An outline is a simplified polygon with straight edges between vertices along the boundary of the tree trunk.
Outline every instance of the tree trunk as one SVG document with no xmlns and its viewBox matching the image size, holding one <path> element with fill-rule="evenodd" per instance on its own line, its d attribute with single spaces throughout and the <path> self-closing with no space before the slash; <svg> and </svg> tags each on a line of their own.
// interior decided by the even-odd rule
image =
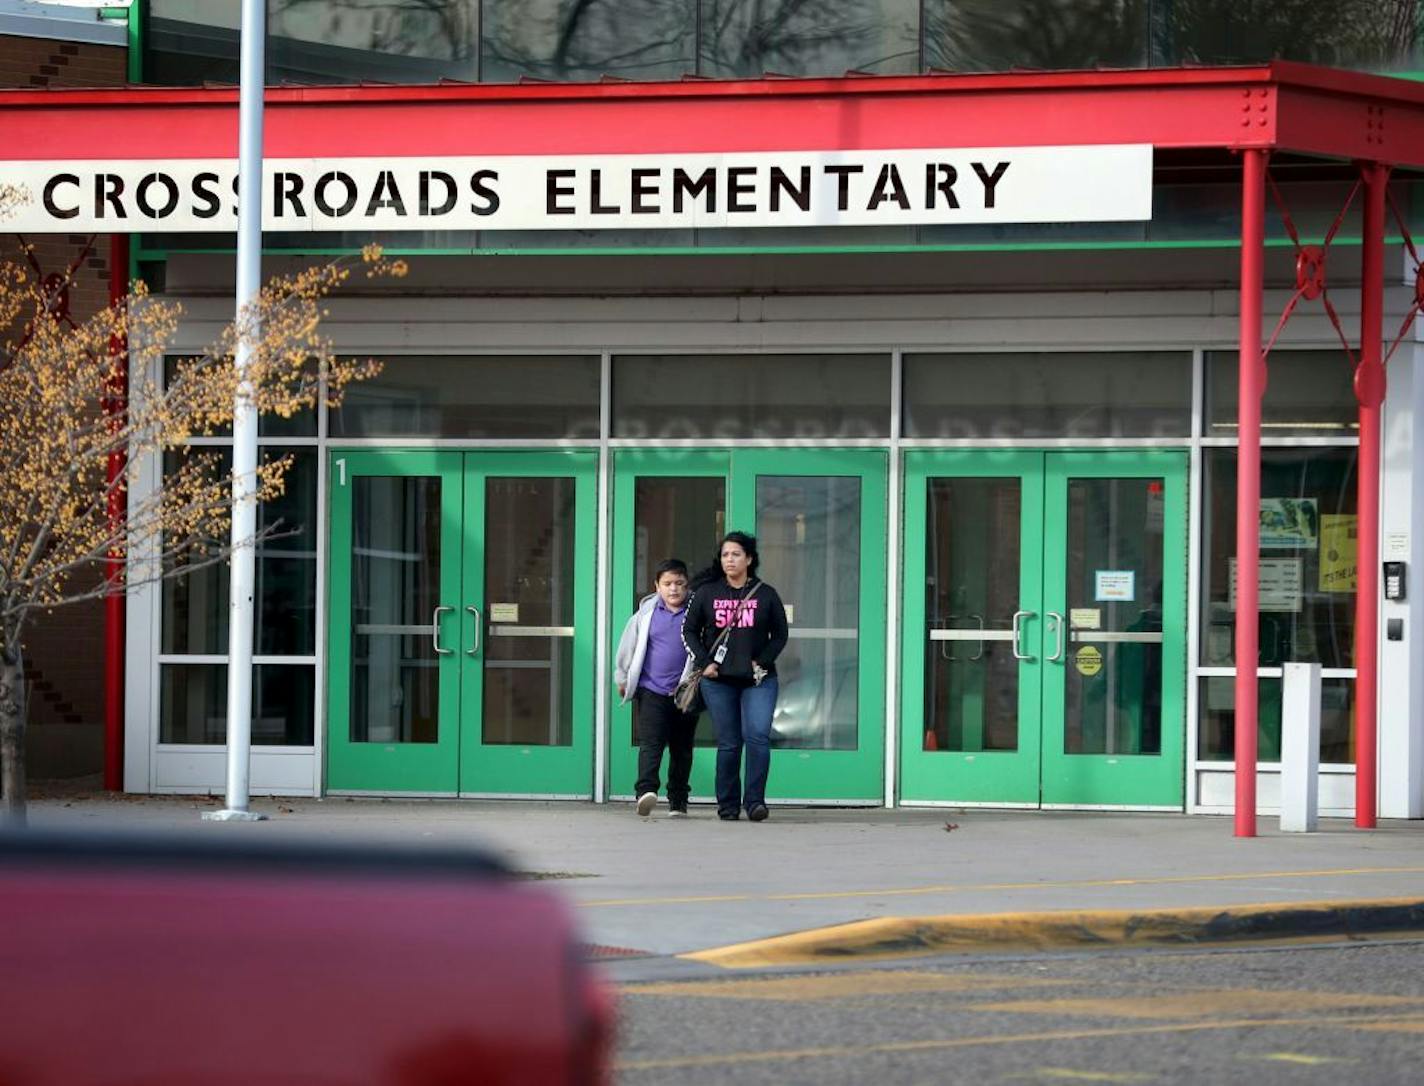
<svg viewBox="0 0 1424 1086">
<path fill-rule="evenodd" d="M 25 723 L 22 663 L 17 659 L 12 661 L 0 655 L 0 789 L 3 793 L 5 827 L 9 829 L 24 829 L 26 821 Z"/>
</svg>

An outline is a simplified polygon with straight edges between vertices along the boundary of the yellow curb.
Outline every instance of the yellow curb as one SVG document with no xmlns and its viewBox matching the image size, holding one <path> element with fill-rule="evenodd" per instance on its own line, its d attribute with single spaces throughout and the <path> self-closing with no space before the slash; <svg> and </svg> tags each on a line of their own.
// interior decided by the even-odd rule
<svg viewBox="0 0 1424 1086">
<path fill-rule="evenodd" d="M 1178 909 L 1064 911 L 872 919 L 687 953 L 678 957 L 731 969 L 837 962 L 851 958 L 889 958 L 940 953 L 1163 945 L 1185 946 L 1282 938 L 1357 937 L 1372 933 L 1424 931 L 1424 898 L 1391 898 L 1344 901 L 1286 902 L 1236 906 L 1215 906 Z"/>
</svg>

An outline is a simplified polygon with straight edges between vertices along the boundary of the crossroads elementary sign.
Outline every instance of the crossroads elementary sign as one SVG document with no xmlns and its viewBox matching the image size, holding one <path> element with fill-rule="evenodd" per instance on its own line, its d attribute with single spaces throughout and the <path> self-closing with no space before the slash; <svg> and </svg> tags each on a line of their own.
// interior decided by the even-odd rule
<svg viewBox="0 0 1424 1086">
<path fill-rule="evenodd" d="M 1152 147 L 1135 145 L 611 155 L 268 159 L 264 164 L 264 229 L 277 231 L 641 229 L 755 227 L 994 224 L 1148 220 L 1151 216 Z M 225 159 L 13 161 L 0 164 L 0 181 L 19 187 L 28 199 L 9 216 L 4 228 L 20 232 L 233 232 L 237 224 L 237 162 Z"/>
</svg>

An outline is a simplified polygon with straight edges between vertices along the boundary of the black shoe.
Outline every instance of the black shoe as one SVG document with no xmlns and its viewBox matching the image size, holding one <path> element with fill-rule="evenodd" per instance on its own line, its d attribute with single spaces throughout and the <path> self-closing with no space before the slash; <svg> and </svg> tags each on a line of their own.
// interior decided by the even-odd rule
<svg viewBox="0 0 1424 1086">
<path fill-rule="evenodd" d="M 748 809 L 748 819 L 753 822 L 760 822 L 766 820 L 769 814 L 768 807 L 764 804 L 757 804 Z"/>
<path fill-rule="evenodd" d="M 731 811 L 733 812 L 719 812 L 718 819 L 725 821 L 735 821 L 739 819 L 739 812 Z"/>
</svg>

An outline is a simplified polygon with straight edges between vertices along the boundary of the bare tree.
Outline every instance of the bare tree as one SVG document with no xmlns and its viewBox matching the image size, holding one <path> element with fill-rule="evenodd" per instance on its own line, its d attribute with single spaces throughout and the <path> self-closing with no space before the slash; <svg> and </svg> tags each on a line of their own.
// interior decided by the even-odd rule
<svg viewBox="0 0 1424 1086">
<path fill-rule="evenodd" d="M 230 421 L 238 385 L 232 353 L 242 328 L 231 325 L 206 353 L 182 358 L 165 377 L 155 377 L 181 317 L 179 305 L 150 297 L 140 282 L 125 300 L 74 326 L 52 318 L 52 284 L 40 283 L 19 264 L 2 263 L 0 272 L 0 404 L 0 780 L 8 820 L 23 826 L 25 815 L 23 640 L 27 626 L 55 608 L 108 595 L 227 560 L 233 471 L 218 455 L 186 445 L 190 438 L 217 433 Z M 247 377 L 258 413 L 287 417 L 313 406 L 322 395 L 337 403 L 346 385 L 376 373 L 376 363 L 338 358 L 320 330 L 324 299 L 349 279 L 355 260 L 319 266 L 270 281 L 245 319 L 258 321 L 257 348 Z M 169 453 L 164 485 L 151 496 L 130 491 L 128 478 L 144 460 Z M 266 460 L 256 469 L 258 497 L 263 502 L 281 495 L 290 457 Z M 370 247 L 360 261 L 368 276 L 400 276 L 405 268 Z M 95 571 L 139 552 L 154 557 L 127 566 L 125 578 L 95 576 Z M 125 367 L 129 376 L 129 397 L 114 410 Z M 127 467 L 110 478 L 111 456 L 125 456 Z M 115 516 L 114 498 L 126 512 Z M 282 529 L 271 523 L 263 537 Z"/>
</svg>

